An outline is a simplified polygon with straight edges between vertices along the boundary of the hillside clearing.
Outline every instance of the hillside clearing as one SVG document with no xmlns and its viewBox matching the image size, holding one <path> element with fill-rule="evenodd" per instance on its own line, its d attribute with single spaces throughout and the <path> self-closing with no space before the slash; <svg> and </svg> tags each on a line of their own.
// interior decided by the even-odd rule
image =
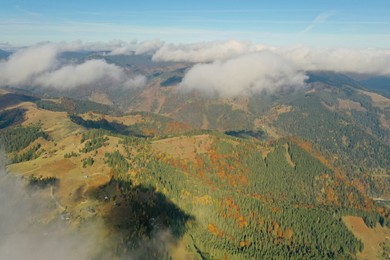
<svg viewBox="0 0 390 260">
<path fill-rule="evenodd" d="M 380 244 L 385 241 L 386 237 L 390 237 L 390 228 L 382 227 L 378 224 L 375 228 L 371 229 L 366 225 L 361 217 L 351 216 L 346 216 L 342 218 L 344 222 L 350 231 L 354 234 L 356 238 L 360 239 L 364 243 L 364 248 L 363 252 L 357 254 L 359 259 L 377 259 L 378 255 L 381 250 Z"/>
</svg>

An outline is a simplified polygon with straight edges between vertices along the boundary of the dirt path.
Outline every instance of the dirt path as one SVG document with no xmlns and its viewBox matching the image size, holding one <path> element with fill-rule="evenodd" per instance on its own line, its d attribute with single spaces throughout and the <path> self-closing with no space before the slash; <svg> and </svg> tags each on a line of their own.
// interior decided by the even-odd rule
<svg viewBox="0 0 390 260">
<path fill-rule="evenodd" d="M 54 188 L 52 187 L 50 187 L 50 196 L 52 200 L 54 200 L 58 208 L 62 210 L 63 211 L 67 210 L 65 209 L 67 208 L 63 207 L 54 195 Z"/>
<path fill-rule="evenodd" d="M 291 156 L 289 152 L 289 146 L 287 143 L 284 145 L 285 149 L 285 157 L 287 161 L 292 168 L 295 168 L 296 165 L 295 164 L 292 160 Z"/>
</svg>

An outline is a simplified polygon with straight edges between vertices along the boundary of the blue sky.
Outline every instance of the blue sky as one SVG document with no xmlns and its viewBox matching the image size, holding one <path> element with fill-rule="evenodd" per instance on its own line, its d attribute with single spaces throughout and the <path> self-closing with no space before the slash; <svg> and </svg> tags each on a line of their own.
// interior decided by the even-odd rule
<svg viewBox="0 0 390 260">
<path fill-rule="evenodd" d="M 329 0 L 293 1 L 232 1 L 228 0 L 166 1 L 118 1 L 80 0 L 56 1 L 28 0 L 22 1 L 0 0 L 0 43 L 7 43 L 15 45 L 27 45 L 45 41 L 70 41 L 81 40 L 85 42 L 104 42 L 114 40 L 121 40 L 125 41 L 159 39 L 170 42 L 181 43 L 234 39 L 279 46 L 299 44 L 313 46 L 338 47 L 353 47 L 364 48 L 371 47 L 390 48 L 390 0 L 374 1 Z"/>
</svg>

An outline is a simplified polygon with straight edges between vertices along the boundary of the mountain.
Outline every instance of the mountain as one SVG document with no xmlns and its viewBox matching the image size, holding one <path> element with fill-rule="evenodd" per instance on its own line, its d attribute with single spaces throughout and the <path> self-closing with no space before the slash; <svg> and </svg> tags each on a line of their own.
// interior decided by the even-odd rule
<svg viewBox="0 0 390 260">
<path fill-rule="evenodd" d="M 361 84 L 369 90 L 376 92 L 377 92 L 388 98 L 390 98 L 390 77 L 380 76 L 373 76 L 375 77 L 370 77 L 366 79 L 360 81 Z"/>
<path fill-rule="evenodd" d="M 148 258 L 188 258 L 203 259 L 226 258 L 245 258 L 262 259 L 275 257 L 286 258 L 353 258 L 357 256 L 371 256 L 366 248 L 380 248 L 380 243 L 389 232 L 389 212 L 383 205 L 372 200 L 369 196 L 387 196 L 385 185 L 378 179 L 387 180 L 388 129 L 380 125 L 373 127 L 382 117 L 387 120 L 388 98 L 347 85 L 333 86 L 315 80 L 308 88 L 289 93 L 269 94 L 247 98 L 228 99 L 206 98 L 195 93 L 185 94 L 178 93 L 170 86 L 159 86 L 164 78 L 157 78 L 154 84 L 142 90 L 140 96 L 154 90 L 157 98 L 165 95 L 164 102 L 160 101 L 154 110 L 160 113 L 119 111 L 111 106 L 69 98 L 50 98 L 2 89 L 0 99 L 9 101 L 3 104 L 0 114 L 0 137 L 8 156 L 8 170 L 23 177 L 29 187 L 48 193 L 48 197 L 55 205 L 48 216 L 59 216 L 72 225 L 80 226 L 100 218 L 105 225 L 96 227 L 104 233 L 105 254 L 111 257 L 127 257 L 139 254 Z M 356 235 L 355 226 L 368 227 L 366 232 L 381 234 L 379 239 L 374 241 Z M 198 113 L 210 123 L 201 123 L 189 117 Z M 134 106 L 143 107 L 149 96 Z M 172 105 L 173 97 L 181 97 Z M 181 122 L 172 118 L 188 119 Z M 204 110 L 193 110 L 202 106 Z"/>
<path fill-rule="evenodd" d="M 80 227 L 100 220 L 104 224 L 93 228 L 105 234 L 101 239 L 107 257 L 135 257 L 146 254 L 147 258 L 243 259 L 294 258 L 349 259 L 357 257 L 375 258 L 390 232 L 389 202 L 390 198 L 389 160 L 390 156 L 390 100 L 386 94 L 386 78 L 358 77 L 325 71 L 309 72 L 305 87 L 227 98 L 209 95 L 197 91 L 183 92 L 178 86 L 193 64 L 181 62 L 154 62 L 149 55 L 109 55 L 103 52 L 66 52 L 60 57 L 78 63 L 91 59 L 103 59 L 124 69 L 127 73 L 146 75 L 147 86 L 136 88 L 124 88 L 99 84 L 67 89 L 43 88 L 30 86 L 0 89 L 0 140 L 7 154 L 9 171 L 23 177 L 29 189 L 42 191 L 53 206 L 43 222 L 50 222 L 58 216 L 69 225 Z M 96 252 L 97 257 L 103 257 L 101 252 Z"/>
</svg>

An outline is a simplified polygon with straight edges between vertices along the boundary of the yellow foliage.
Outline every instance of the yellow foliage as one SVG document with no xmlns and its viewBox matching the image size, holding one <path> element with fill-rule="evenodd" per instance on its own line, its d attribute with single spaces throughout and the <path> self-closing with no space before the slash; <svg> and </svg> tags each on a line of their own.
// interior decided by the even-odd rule
<svg viewBox="0 0 390 260">
<path fill-rule="evenodd" d="M 284 233 L 284 238 L 287 239 L 291 239 L 291 238 L 293 235 L 293 230 L 290 228 L 289 228 L 285 230 Z"/>
<path fill-rule="evenodd" d="M 197 197 L 195 196 L 193 199 L 194 203 L 204 205 L 211 204 L 212 200 L 211 196 L 209 195 L 203 195 L 205 196 Z"/>
<path fill-rule="evenodd" d="M 240 241 L 240 247 L 243 248 L 241 247 L 246 247 L 250 246 L 251 242 L 247 240 L 248 241 Z"/>
</svg>

